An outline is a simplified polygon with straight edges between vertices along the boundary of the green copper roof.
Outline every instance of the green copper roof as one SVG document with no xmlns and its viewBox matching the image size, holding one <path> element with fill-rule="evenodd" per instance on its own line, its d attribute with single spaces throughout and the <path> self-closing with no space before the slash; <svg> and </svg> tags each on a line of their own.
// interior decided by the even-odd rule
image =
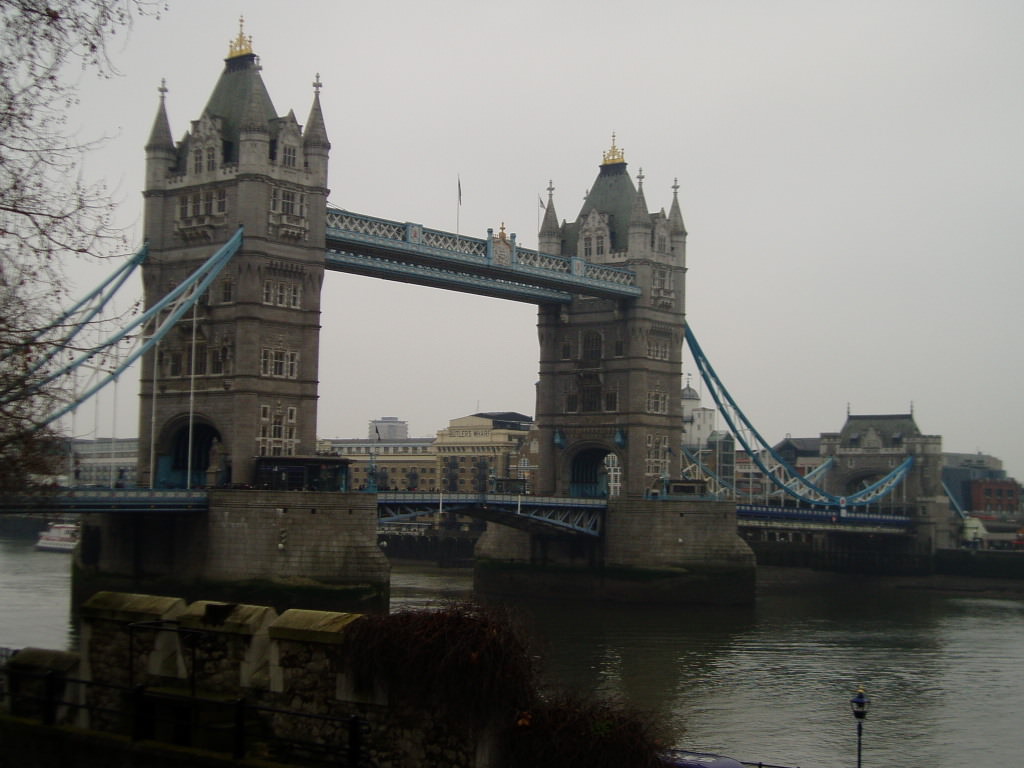
<svg viewBox="0 0 1024 768">
<path fill-rule="evenodd" d="M 565 252 L 574 254 L 581 224 L 592 211 L 609 214 L 609 225 L 611 232 L 611 250 L 616 251 L 625 250 L 628 246 L 629 225 L 636 189 L 627 172 L 627 164 L 623 162 L 601 164 L 599 174 L 587 196 L 575 223 L 566 224 L 564 242 Z"/>
<path fill-rule="evenodd" d="M 271 122 L 277 118 L 277 113 L 261 77 L 255 54 L 249 53 L 224 60 L 226 65 L 205 107 L 205 111 L 222 120 L 222 138 L 233 145 L 233 156 L 224 158 L 229 162 L 236 160 L 239 135 L 243 125 L 255 118 L 263 121 L 268 131 Z"/>
</svg>

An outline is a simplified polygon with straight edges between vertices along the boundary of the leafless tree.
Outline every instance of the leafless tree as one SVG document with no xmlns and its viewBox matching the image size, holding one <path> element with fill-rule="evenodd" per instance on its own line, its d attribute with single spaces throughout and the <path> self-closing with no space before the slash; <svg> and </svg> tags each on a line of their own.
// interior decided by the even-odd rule
<svg viewBox="0 0 1024 768">
<path fill-rule="evenodd" d="M 0 0 L 0 491 L 28 488 L 37 476 L 49 473 L 58 441 L 53 430 L 35 427 L 67 394 L 60 380 L 39 387 L 44 376 L 64 357 L 57 356 L 50 364 L 36 367 L 61 329 L 54 327 L 68 288 L 63 267 L 72 259 L 99 258 L 123 251 L 126 245 L 112 224 L 113 202 L 102 184 L 86 182 L 81 171 L 83 158 L 103 140 L 78 137 L 68 126 L 67 115 L 77 102 L 77 86 L 83 77 L 112 77 L 118 74 L 108 54 L 108 44 L 115 35 L 127 34 L 137 15 L 158 15 L 164 4 L 153 0 Z"/>
</svg>

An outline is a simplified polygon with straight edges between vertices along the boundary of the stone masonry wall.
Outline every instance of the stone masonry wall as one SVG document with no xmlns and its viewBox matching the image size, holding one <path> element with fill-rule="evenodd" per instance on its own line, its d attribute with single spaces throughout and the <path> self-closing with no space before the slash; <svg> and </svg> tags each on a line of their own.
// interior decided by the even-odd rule
<svg viewBox="0 0 1024 768">
<path fill-rule="evenodd" d="M 238 711 L 244 711 L 245 756 L 287 762 L 301 756 L 342 764 L 349 744 L 351 717 L 362 724 L 367 757 L 374 765 L 396 768 L 488 768 L 495 754 L 492 735 L 486 728 L 479 732 L 392 697 L 379 683 L 370 690 L 356 689 L 342 649 L 346 628 L 359 618 L 358 614 L 292 609 L 279 614 L 271 607 L 200 601 L 187 605 L 179 598 L 100 591 L 81 607 L 81 651 L 77 670 L 61 670 L 69 676 L 100 684 L 80 686 L 77 727 L 134 737 L 145 743 L 162 742 L 228 754 L 236 745 Z M 46 656 L 35 650 L 34 665 Z"/>
</svg>

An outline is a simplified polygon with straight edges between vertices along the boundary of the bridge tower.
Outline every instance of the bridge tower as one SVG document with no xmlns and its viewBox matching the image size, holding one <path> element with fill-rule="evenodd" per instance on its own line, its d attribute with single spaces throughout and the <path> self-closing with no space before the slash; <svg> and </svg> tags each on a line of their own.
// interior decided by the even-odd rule
<svg viewBox="0 0 1024 768">
<path fill-rule="evenodd" d="M 539 310 L 540 373 L 536 401 L 538 494 L 602 496 L 609 492 L 609 471 L 617 476 L 620 497 L 636 498 L 663 493 L 670 478 L 679 478 L 682 417 L 680 401 L 686 264 L 686 233 L 675 184 L 670 212 L 649 213 L 645 198 L 642 169 L 635 186 L 627 171 L 627 162 L 613 135 L 611 148 L 604 153 L 597 177 L 575 221 L 558 224 L 551 185 L 537 250 L 593 263 L 627 267 L 634 271 L 644 295 L 638 299 L 619 300 L 577 296 L 569 305 L 542 305 Z"/>
<path fill-rule="evenodd" d="M 254 456 L 313 453 L 315 445 L 320 294 L 323 272 L 329 143 L 319 100 L 320 80 L 316 77 L 312 106 L 304 128 L 292 112 L 279 117 L 264 84 L 251 40 L 240 30 L 205 108 L 179 142 L 173 141 L 165 103 L 166 88 L 160 87 L 160 102 L 146 150 L 145 233 L 151 253 L 143 269 L 145 304 L 150 307 L 228 241 L 240 225 L 244 230 L 243 245 L 193 312 L 144 361 L 141 376 L 139 484 L 159 487 L 189 487 L 250 482 Z"/>
</svg>

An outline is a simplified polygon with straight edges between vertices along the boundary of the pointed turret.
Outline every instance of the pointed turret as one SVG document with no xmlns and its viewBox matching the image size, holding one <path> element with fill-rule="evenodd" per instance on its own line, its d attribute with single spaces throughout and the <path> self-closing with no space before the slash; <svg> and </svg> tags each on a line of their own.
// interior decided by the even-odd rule
<svg viewBox="0 0 1024 768">
<path fill-rule="evenodd" d="M 328 159 L 331 146 L 327 133 L 321 107 L 319 95 L 322 84 L 318 72 L 313 83 L 314 91 L 314 98 L 306 124 L 303 137 L 303 146 L 306 157 L 306 162 L 310 172 L 318 175 L 323 179 L 322 183 L 326 185 Z"/>
<path fill-rule="evenodd" d="M 675 179 L 673 186 L 673 199 L 668 218 L 673 255 L 685 266 L 686 260 L 686 245 L 687 233 L 678 199 L 679 180 Z"/>
<path fill-rule="evenodd" d="M 145 147 L 147 164 L 146 173 L 146 188 L 149 189 L 168 176 L 169 172 L 176 162 L 176 151 L 166 110 L 165 99 L 167 91 L 166 82 L 162 80 L 159 90 L 160 100 L 158 109 L 149 138 Z"/>
<path fill-rule="evenodd" d="M 538 236 L 538 250 L 545 253 L 556 254 L 561 254 L 561 233 L 553 201 L 553 184 L 550 180 L 547 190 L 549 194 L 544 216 Z"/>
<path fill-rule="evenodd" d="M 641 257 L 649 251 L 651 243 L 651 231 L 653 227 L 643 191 L 643 183 L 644 175 L 641 168 L 637 178 L 638 185 L 631 207 L 629 225 L 629 243 L 628 247 L 631 258 Z"/>
</svg>

